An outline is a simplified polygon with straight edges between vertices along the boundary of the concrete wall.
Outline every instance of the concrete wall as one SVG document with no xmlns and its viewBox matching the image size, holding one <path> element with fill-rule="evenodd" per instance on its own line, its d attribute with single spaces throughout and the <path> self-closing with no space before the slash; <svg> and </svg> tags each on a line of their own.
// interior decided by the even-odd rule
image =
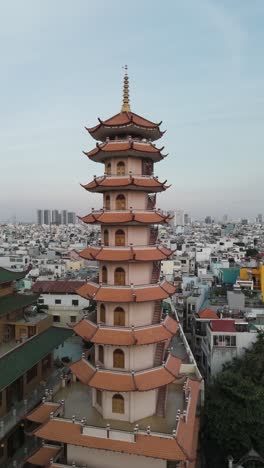
<svg viewBox="0 0 264 468">
<path fill-rule="evenodd" d="M 107 369 L 114 369 L 113 364 L 113 354 L 116 349 L 120 349 L 124 352 L 125 360 L 125 365 L 124 370 L 136 370 L 134 371 L 141 370 L 150 368 L 153 366 L 155 350 L 155 344 L 149 344 L 151 345 L 135 346 L 132 347 L 128 346 L 120 346 L 104 345 L 104 367 Z M 95 345 L 95 356 L 96 362 L 98 359 L 98 345 Z"/>
<path fill-rule="evenodd" d="M 105 303 L 106 315 L 106 325 L 111 326 L 114 324 L 114 311 L 116 307 L 122 307 L 126 314 L 125 321 L 125 326 L 139 326 L 148 325 L 152 323 L 153 312 L 154 308 L 154 302 L 148 302 L 144 303 L 131 303 L 127 304 L 119 303 Z M 100 322 L 100 307 L 101 303 L 97 302 L 97 321 Z"/>
<path fill-rule="evenodd" d="M 148 245 L 149 239 L 149 227 L 143 226 L 112 226 L 108 227 L 104 226 L 101 229 L 101 238 L 103 244 L 104 235 L 104 231 L 108 229 L 109 235 L 109 246 L 115 246 L 115 232 L 121 228 L 125 233 L 125 245 L 133 244 L 134 246 L 138 245 L 141 246 Z"/>
<path fill-rule="evenodd" d="M 107 191 L 104 195 L 103 200 L 103 204 L 105 208 L 106 206 L 106 197 L 110 196 L 110 209 L 113 210 L 118 210 L 117 203 L 117 199 L 118 195 L 124 195 L 126 201 L 125 204 L 125 210 L 129 210 L 131 206 L 134 209 L 142 210 L 147 208 L 147 201 L 148 197 L 146 193 L 139 191 L 135 191 L 121 190 L 119 191 Z"/>
<path fill-rule="evenodd" d="M 98 450 L 89 448 L 67 445 L 67 463 L 71 464 L 74 460 L 78 466 L 86 465 L 88 461 L 91 468 L 115 468 L 119 467 L 134 468 L 136 467 L 141 468 L 166 468 L 167 464 L 165 460 L 161 460 L 148 457 L 144 457 L 136 455 L 128 455 L 130 454 L 102 450 Z"/>
<path fill-rule="evenodd" d="M 116 268 L 123 268 L 125 272 L 125 284 L 129 286 L 132 282 L 135 285 L 148 284 L 150 283 L 152 274 L 153 264 L 152 262 L 142 263 L 132 263 L 128 264 L 127 262 L 119 263 L 109 263 L 105 262 L 100 264 L 100 269 L 99 278 L 102 283 L 102 268 L 104 265 L 107 269 L 107 283 L 110 285 L 114 285 L 114 276 Z"/>
</svg>

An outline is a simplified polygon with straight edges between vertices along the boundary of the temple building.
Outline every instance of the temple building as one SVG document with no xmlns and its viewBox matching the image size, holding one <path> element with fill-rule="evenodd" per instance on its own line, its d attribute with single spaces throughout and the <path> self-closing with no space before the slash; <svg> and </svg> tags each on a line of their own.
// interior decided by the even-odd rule
<svg viewBox="0 0 264 468">
<path fill-rule="evenodd" d="M 63 416 L 55 416 L 53 411 L 48 420 L 32 433 L 43 440 L 47 451 L 50 443 L 63 447 L 62 455 L 55 460 L 50 459 L 50 468 L 71 466 L 92 468 L 140 467 L 194 468 L 196 464 L 199 420 L 196 413 L 201 397 L 202 379 L 175 313 L 162 317 L 162 301 L 167 300 L 175 293 L 175 286 L 160 278 L 161 261 L 169 258 L 173 253 L 158 242 L 158 226 L 169 222 L 169 217 L 156 207 L 156 195 L 168 188 L 166 181 L 162 182 L 154 174 L 154 165 L 166 156 L 154 143 L 163 136 L 159 123 L 155 123 L 131 112 L 129 100 L 129 80 L 126 72 L 124 78 L 123 102 L 121 112 L 91 128 L 86 129 L 97 142 L 95 149 L 85 153 L 89 159 L 103 165 L 103 174 L 83 186 L 88 192 L 103 194 L 103 208 L 82 218 L 83 223 L 99 225 L 101 229 L 101 243 L 97 246 L 89 246 L 79 254 L 83 259 L 97 261 L 99 265 L 99 277 L 81 286 L 76 292 L 85 299 L 96 301 L 97 309 L 95 320 L 85 317 L 72 328 L 87 344 L 92 342 L 94 349 L 94 358 L 84 352 L 81 359 L 70 365 L 73 381 L 67 389 L 58 393 L 54 398 L 65 400 Z M 41 456 L 36 453 L 34 460 L 40 463 Z"/>
<path fill-rule="evenodd" d="M 24 294 L 17 293 L 17 283 L 26 276 L 27 272 L 13 272 L 0 267 L 0 467 L 19 466 L 12 457 L 23 459 L 22 455 L 27 451 L 28 445 L 32 448 L 32 439 L 28 440 L 24 431 L 26 414 L 41 402 L 42 398 L 45 394 L 46 386 L 53 390 L 58 370 L 54 374 L 53 359 L 53 350 L 72 334 L 72 330 L 58 329 L 51 327 L 53 319 L 36 306 L 38 295 L 31 292 Z M 40 442 L 35 442 L 38 447 Z"/>
</svg>

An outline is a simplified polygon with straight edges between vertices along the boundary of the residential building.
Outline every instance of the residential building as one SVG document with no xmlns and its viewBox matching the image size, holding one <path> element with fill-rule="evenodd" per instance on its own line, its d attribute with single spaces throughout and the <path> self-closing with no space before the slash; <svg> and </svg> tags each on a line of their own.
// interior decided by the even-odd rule
<svg viewBox="0 0 264 468">
<path fill-rule="evenodd" d="M 47 209 L 45 209 L 44 212 L 43 223 L 46 225 L 50 225 L 51 223 L 51 211 Z"/>
<path fill-rule="evenodd" d="M 37 223 L 38 225 L 42 225 L 44 222 L 44 214 L 43 210 L 39 209 L 37 211 Z"/>
</svg>

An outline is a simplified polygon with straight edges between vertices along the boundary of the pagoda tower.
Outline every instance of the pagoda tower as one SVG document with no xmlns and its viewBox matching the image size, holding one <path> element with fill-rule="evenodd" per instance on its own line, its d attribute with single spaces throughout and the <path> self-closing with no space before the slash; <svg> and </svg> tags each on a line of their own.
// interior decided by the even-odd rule
<svg viewBox="0 0 264 468">
<path fill-rule="evenodd" d="M 100 120 L 97 126 L 87 129 L 89 133 L 97 142 L 95 149 L 84 154 L 91 160 L 104 165 L 104 175 L 93 179 L 89 184 L 82 186 L 89 192 L 103 194 L 103 209 L 95 211 L 80 219 L 85 223 L 101 225 L 101 244 L 97 246 L 90 246 L 79 255 L 84 259 L 99 261 L 99 280 L 90 281 L 77 290 L 78 295 L 97 302 L 97 318 L 95 322 L 85 318 L 73 328 L 84 340 L 93 342 L 95 347 L 95 363 L 89 363 L 84 354 L 82 359 L 71 366 L 72 372 L 79 380 L 92 388 L 92 403 L 105 419 L 116 419 L 131 422 L 156 414 L 163 416 L 165 409 L 167 386 L 178 377 L 181 361 L 167 351 L 168 344 L 178 329 L 178 323 L 168 316 L 162 321 L 162 301 L 175 293 L 175 287 L 166 281 L 160 281 L 160 269 L 161 261 L 170 257 L 171 251 L 157 242 L 158 226 L 168 223 L 169 217 L 156 208 L 156 194 L 167 189 L 166 182 L 160 182 L 153 172 L 155 163 L 161 161 L 165 156 L 162 152 L 163 148 L 156 147 L 153 142 L 161 138 L 163 134 L 159 125 L 131 112 L 129 100 L 129 79 L 126 71 L 124 78 L 122 107 L 120 113 L 105 121 Z"/>
</svg>

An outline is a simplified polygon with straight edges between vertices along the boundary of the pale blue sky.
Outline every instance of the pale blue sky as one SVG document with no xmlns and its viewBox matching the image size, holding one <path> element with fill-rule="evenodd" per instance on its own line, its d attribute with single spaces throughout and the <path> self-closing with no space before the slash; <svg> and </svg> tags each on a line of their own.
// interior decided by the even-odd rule
<svg viewBox="0 0 264 468">
<path fill-rule="evenodd" d="M 182 208 L 196 217 L 208 215 L 253 216 L 263 211 L 264 139 L 264 80 L 264 0 L 136 0 L 129 2 L 118 0 L 47 0 L 43 2 L 35 0 L 1 0 L 0 5 L 0 54 L 1 58 L 0 87 L 1 92 L 0 121 L 1 159 L 0 220 L 5 221 L 15 214 L 18 220 L 34 220 L 36 208 L 67 208 L 85 215 L 92 206 L 100 207 L 100 196 L 87 193 L 78 184 L 88 182 L 94 174 L 101 174 L 104 166 L 91 163 L 80 151 L 93 149 L 94 143 L 83 127 L 96 125 L 97 117 L 106 118 L 120 111 L 122 88 L 122 65 L 128 63 L 131 88 L 131 105 L 133 111 L 156 121 L 163 120 L 163 129 L 167 130 L 166 136 L 157 143 L 170 153 L 167 160 L 156 165 L 156 174 L 174 185 L 171 189 L 159 197 L 158 206 L 167 209 Z"/>
</svg>

